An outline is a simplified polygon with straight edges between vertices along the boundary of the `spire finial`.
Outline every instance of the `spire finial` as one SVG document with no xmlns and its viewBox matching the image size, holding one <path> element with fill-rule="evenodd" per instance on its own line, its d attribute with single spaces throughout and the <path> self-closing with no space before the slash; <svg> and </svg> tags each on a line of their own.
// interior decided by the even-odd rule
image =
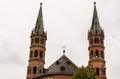
<svg viewBox="0 0 120 79">
<path fill-rule="evenodd" d="M 40 3 L 41 7 L 43 3 Z"/>
<path fill-rule="evenodd" d="M 65 50 L 66 46 L 63 46 L 63 55 L 65 55 Z"/>
<path fill-rule="evenodd" d="M 96 2 L 94 2 L 94 5 L 96 5 Z"/>
</svg>

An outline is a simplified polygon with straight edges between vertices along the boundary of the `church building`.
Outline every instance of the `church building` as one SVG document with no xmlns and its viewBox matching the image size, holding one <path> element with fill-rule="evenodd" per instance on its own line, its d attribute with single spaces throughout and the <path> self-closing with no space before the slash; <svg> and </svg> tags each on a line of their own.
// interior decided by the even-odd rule
<svg viewBox="0 0 120 79">
<path fill-rule="evenodd" d="M 29 56 L 29 63 L 27 69 L 27 75 L 26 79 L 71 79 L 75 72 L 78 70 L 79 66 L 78 66 L 73 62 L 64 54 L 57 60 L 51 65 L 47 68 L 44 67 L 45 63 L 45 54 L 46 48 L 47 32 L 44 31 L 43 19 L 42 10 L 42 2 L 40 5 L 40 9 L 38 15 L 35 27 L 32 31 L 30 36 L 31 40 Z M 96 72 L 96 78 L 99 79 L 107 79 L 106 74 L 106 69 L 104 51 L 105 50 L 104 43 L 104 32 L 101 26 L 100 25 L 98 16 L 96 7 L 96 3 L 94 1 L 94 6 L 93 15 L 92 24 L 90 30 L 88 32 L 88 36 L 89 48 L 88 46 L 89 54 L 89 59 L 88 64 L 93 71 Z M 63 53 L 65 53 L 65 50 L 63 50 Z"/>
</svg>

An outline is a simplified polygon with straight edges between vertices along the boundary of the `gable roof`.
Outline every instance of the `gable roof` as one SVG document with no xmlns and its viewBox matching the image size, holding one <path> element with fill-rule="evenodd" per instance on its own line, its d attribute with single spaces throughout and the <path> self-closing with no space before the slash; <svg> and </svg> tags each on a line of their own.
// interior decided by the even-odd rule
<svg viewBox="0 0 120 79">
<path fill-rule="evenodd" d="M 60 57 L 60 58 L 47 68 L 47 71 L 39 76 L 40 77 L 48 75 L 72 75 L 76 72 L 78 68 L 69 58 L 64 55 Z"/>
<path fill-rule="evenodd" d="M 50 66 L 48 68 L 48 73 L 56 73 L 60 74 L 64 73 L 69 74 L 69 73 L 74 74 L 78 68 L 71 60 L 64 55 L 61 57 L 55 62 Z"/>
</svg>

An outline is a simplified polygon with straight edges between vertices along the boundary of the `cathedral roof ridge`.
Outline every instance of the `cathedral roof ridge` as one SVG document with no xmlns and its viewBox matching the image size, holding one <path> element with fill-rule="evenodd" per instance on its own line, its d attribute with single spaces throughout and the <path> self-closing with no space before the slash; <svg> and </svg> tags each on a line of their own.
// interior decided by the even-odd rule
<svg viewBox="0 0 120 79">
<path fill-rule="evenodd" d="M 51 65 L 47 68 L 47 72 L 42 74 L 39 76 L 38 77 L 44 76 L 47 75 L 54 75 L 52 74 L 56 75 L 54 74 L 58 75 L 59 74 L 72 75 L 76 72 L 78 68 L 77 65 L 74 64 L 68 57 L 63 54 L 62 56 Z"/>
</svg>

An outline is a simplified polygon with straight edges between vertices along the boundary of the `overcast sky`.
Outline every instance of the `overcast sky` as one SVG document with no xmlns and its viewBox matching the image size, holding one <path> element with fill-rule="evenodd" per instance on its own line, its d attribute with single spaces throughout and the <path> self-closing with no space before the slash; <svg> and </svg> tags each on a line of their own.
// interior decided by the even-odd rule
<svg viewBox="0 0 120 79">
<path fill-rule="evenodd" d="M 118 0 L 0 0 L 0 79 L 26 79 L 26 74 L 28 63 L 29 54 L 30 38 L 31 31 L 35 26 L 36 20 L 37 18 L 40 5 L 40 2 L 43 2 L 43 7 L 44 27 L 46 31 L 47 29 L 47 34 L 48 38 L 46 48 L 47 48 L 46 53 L 46 60 L 45 66 L 46 68 L 50 65 L 61 56 L 63 55 L 62 50 L 63 52 L 63 47 L 65 44 L 66 48 L 66 56 L 70 58 L 75 64 L 79 66 L 84 65 L 85 67 L 88 63 L 88 43 L 87 36 L 88 30 L 91 26 L 91 24 L 93 13 L 93 2 L 96 1 L 97 3 L 97 9 L 101 27 L 104 29 L 105 35 L 105 57 L 106 62 L 107 74 L 108 79 L 120 79 L 120 44 L 119 45 L 120 39 L 120 1 Z"/>
</svg>

